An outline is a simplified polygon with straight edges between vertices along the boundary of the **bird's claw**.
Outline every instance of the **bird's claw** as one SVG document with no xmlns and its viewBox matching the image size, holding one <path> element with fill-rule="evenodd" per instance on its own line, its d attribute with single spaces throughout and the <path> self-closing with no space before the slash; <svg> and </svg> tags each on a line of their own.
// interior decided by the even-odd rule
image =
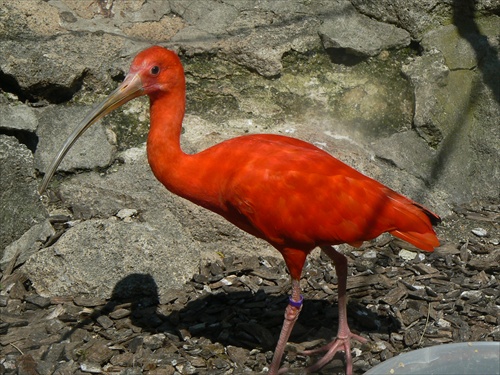
<svg viewBox="0 0 500 375">
<path fill-rule="evenodd" d="M 308 373 L 316 372 L 332 360 L 335 355 L 338 351 L 344 351 L 346 360 L 346 375 L 352 375 L 352 366 L 351 343 L 351 339 L 356 340 L 364 344 L 367 340 L 360 336 L 349 332 L 347 337 L 338 337 L 334 340 L 326 345 L 316 349 L 308 350 L 301 352 L 301 354 L 309 356 L 317 354 L 327 352 L 324 356 L 314 364 L 310 366 L 306 369 Z"/>
</svg>

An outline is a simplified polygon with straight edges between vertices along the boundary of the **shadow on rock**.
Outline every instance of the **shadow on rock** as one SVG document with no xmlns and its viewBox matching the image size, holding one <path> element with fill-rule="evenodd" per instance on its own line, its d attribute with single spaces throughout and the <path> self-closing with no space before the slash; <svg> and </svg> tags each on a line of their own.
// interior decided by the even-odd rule
<svg viewBox="0 0 500 375">
<path fill-rule="evenodd" d="M 462 38 L 466 40 L 473 49 L 476 55 L 476 59 L 478 63 L 478 67 L 482 75 L 484 84 L 492 90 L 495 100 L 500 104 L 500 85 L 498 73 L 500 70 L 500 62 L 498 58 L 498 51 L 489 41 L 486 35 L 481 32 L 480 28 L 475 19 L 476 11 L 476 2 L 472 0 L 454 0 L 453 15 L 453 22 Z"/>
</svg>

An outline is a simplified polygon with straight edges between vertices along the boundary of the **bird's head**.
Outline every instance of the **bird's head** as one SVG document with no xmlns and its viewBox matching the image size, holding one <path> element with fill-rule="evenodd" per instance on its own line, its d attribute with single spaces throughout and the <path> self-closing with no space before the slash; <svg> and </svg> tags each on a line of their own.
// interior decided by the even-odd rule
<svg viewBox="0 0 500 375">
<path fill-rule="evenodd" d="M 184 74 L 182 65 L 180 59 L 174 52 L 159 46 L 153 46 L 139 53 L 134 59 L 131 65 L 129 72 L 124 80 L 115 91 L 114 91 L 102 102 L 95 106 L 93 110 L 82 120 L 67 139 L 47 170 L 39 190 L 40 195 L 44 192 L 57 168 L 64 157 L 75 142 L 90 126 L 109 113 L 129 101 L 143 95 L 147 95 L 153 98 L 163 93 L 167 93 L 176 88 L 180 89 L 180 85 L 184 90 Z"/>
<path fill-rule="evenodd" d="M 127 86 L 130 86 L 129 91 L 131 98 L 135 97 L 135 92 L 141 93 L 138 95 L 146 95 L 153 96 L 163 92 L 167 92 L 180 85 L 184 86 L 184 71 L 180 60 L 176 53 L 159 46 L 153 46 L 139 53 L 134 59 L 132 63 L 128 74 L 121 86 L 123 90 L 127 91 Z"/>
</svg>

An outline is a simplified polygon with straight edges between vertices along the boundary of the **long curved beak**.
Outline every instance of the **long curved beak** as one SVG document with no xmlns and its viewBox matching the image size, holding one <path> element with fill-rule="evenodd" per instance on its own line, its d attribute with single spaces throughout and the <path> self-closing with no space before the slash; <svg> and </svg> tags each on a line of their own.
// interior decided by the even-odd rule
<svg viewBox="0 0 500 375">
<path fill-rule="evenodd" d="M 127 102 L 135 98 L 145 94 L 139 74 L 130 74 L 130 72 L 120 86 L 114 91 L 102 102 L 95 107 L 78 125 L 67 139 L 47 170 L 39 189 L 40 196 L 45 191 L 50 181 L 62 160 L 75 142 L 90 126 L 106 115 Z"/>
</svg>

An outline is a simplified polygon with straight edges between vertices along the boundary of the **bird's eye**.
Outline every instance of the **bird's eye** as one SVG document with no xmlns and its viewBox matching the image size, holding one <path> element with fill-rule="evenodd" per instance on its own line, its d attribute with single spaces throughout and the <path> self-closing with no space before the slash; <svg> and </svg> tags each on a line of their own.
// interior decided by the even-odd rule
<svg viewBox="0 0 500 375">
<path fill-rule="evenodd" d="M 157 66 L 153 66 L 150 71 L 152 75 L 156 75 L 160 72 L 160 68 Z"/>
</svg>

